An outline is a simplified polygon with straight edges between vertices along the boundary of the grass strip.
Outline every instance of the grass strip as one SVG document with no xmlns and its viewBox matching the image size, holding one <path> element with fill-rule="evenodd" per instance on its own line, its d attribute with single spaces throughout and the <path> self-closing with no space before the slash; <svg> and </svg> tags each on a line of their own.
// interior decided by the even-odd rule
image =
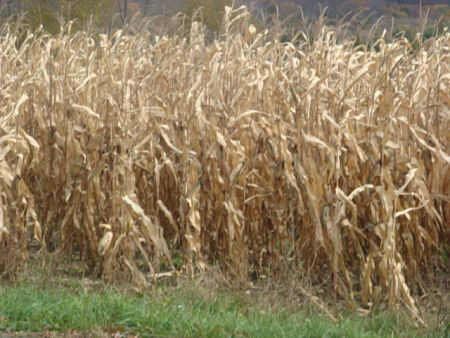
<svg viewBox="0 0 450 338">
<path fill-rule="evenodd" d="M 156 336 L 213 337 L 245 336 L 258 337 L 359 337 L 424 336 L 409 323 L 398 316 L 382 313 L 370 319 L 363 319 L 350 316 L 336 323 L 319 316 L 311 316 L 301 312 L 265 312 L 248 305 L 228 294 L 222 294 L 213 299 L 204 300 L 192 290 L 183 290 L 164 295 L 125 295 L 110 290 L 85 292 L 69 290 L 64 288 L 40 289 L 30 285 L 22 285 L 14 287 L 0 287 L 0 332 L 32 332 L 55 331 L 62 332 L 73 330 L 86 333 L 98 330 L 105 332 L 117 331 L 149 337 Z M 445 332 L 427 333 L 431 337 L 445 337 Z"/>
</svg>

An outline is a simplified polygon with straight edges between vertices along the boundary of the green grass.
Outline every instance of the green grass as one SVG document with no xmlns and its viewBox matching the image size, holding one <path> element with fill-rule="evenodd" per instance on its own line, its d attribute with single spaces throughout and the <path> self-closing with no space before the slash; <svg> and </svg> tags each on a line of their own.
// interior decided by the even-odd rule
<svg viewBox="0 0 450 338">
<path fill-rule="evenodd" d="M 31 332 L 55 331 L 64 332 L 71 330 L 82 332 L 95 332 L 115 329 L 132 334 L 139 334 L 143 337 L 164 336 L 199 337 L 235 337 L 240 336 L 263 337 L 385 337 L 400 336 L 411 337 L 424 335 L 407 320 L 398 315 L 379 314 L 370 319 L 362 319 L 350 315 L 336 324 L 317 315 L 308 315 L 306 311 L 263 311 L 257 306 L 249 304 L 229 291 L 218 293 L 210 297 L 206 297 L 193 287 L 186 287 L 156 290 L 150 294 L 137 295 L 120 293 L 110 289 L 85 291 L 66 287 L 37 288 L 28 284 L 22 284 L 17 286 L 0 286 L 0 332 L 12 332 L 16 331 Z M 445 337 L 448 332 L 427 331 L 429 337 Z"/>
</svg>

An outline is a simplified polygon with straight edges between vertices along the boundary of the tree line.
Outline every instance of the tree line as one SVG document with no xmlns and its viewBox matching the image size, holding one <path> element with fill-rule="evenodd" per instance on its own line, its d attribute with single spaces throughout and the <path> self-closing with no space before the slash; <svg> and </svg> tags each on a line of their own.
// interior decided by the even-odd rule
<svg viewBox="0 0 450 338">
<path fill-rule="evenodd" d="M 59 32 L 62 21 L 74 21 L 75 29 L 79 29 L 87 24 L 93 25 L 102 30 L 114 28 L 124 24 L 137 12 L 148 15 L 159 14 L 173 14 L 180 11 L 191 17 L 198 8 L 202 8 L 201 15 L 203 21 L 210 29 L 217 30 L 220 26 L 224 11 L 224 7 L 233 5 L 233 0 L 168 0 L 164 1 L 154 0 L 140 0 L 136 1 L 124 0 L 9 0 L 0 0 L 0 13 L 3 20 L 13 17 L 19 17 L 33 30 L 41 26 L 47 31 L 54 34 Z M 240 1 L 234 1 L 235 5 Z"/>
</svg>

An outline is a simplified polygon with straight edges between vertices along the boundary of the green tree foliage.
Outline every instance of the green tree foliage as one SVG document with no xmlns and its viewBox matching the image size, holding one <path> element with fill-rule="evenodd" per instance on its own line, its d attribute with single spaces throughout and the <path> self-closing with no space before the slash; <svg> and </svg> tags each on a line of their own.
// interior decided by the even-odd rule
<svg viewBox="0 0 450 338">
<path fill-rule="evenodd" d="M 81 26 L 92 20 L 93 23 L 99 27 L 105 27 L 112 22 L 112 18 L 117 9 L 116 2 L 109 0 L 79 0 L 75 1 L 65 0 L 60 2 L 62 3 L 61 12 L 65 19 L 76 20 Z"/>
<path fill-rule="evenodd" d="M 73 20 L 75 21 L 74 29 L 79 29 L 85 26 L 88 22 L 93 24 L 99 28 L 108 28 L 112 23 L 112 19 L 118 8 L 117 3 L 110 0 L 19 0 L 18 2 L 20 11 L 25 14 L 25 21 L 33 30 L 42 25 L 47 32 L 54 34 L 58 33 L 60 28 L 60 18 L 66 21 Z"/>
<path fill-rule="evenodd" d="M 34 30 L 41 25 L 45 28 L 44 29 L 51 33 L 59 33 L 59 25 L 58 18 L 53 9 L 56 5 L 55 1 L 47 0 L 20 0 L 19 3 L 19 10 L 25 13 L 25 22 L 29 25 L 32 30 Z"/>
<path fill-rule="evenodd" d="M 225 6 L 232 6 L 233 2 L 232 0 L 190 0 L 185 2 L 185 4 L 183 7 L 183 12 L 188 16 L 192 17 L 200 7 L 202 11 L 202 17 L 203 21 L 208 28 L 214 31 L 219 31 L 225 11 L 224 10 Z"/>
</svg>

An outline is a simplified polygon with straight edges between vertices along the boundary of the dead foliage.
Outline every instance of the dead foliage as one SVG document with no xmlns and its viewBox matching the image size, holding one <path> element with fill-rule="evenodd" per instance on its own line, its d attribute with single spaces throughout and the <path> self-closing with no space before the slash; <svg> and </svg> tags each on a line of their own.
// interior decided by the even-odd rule
<svg viewBox="0 0 450 338">
<path fill-rule="evenodd" d="M 315 280 L 331 279 L 333 289 L 354 309 L 362 304 L 370 307 L 386 300 L 392 308 L 402 303 L 419 317 L 413 295 L 425 291 L 425 277 L 449 263 L 439 251 L 450 238 L 449 222 L 450 158 L 450 33 L 428 41 L 416 52 L 405 38 L 388 43 L 381 39 L 371 48 L 337 41 L 334 29 L 323 26 L 315 39 L 293 43 L 279 42 L 248 24 L 249 16 L 245 8 L 227 9 L 219 38 L 208 44 L 202 24 L 194 22 L 188 35 L 156 36 L 144 30 L 135 35 L 119 30 L 107 36 L 84 32 L 71 33 L 68 25 L 56 38 L 38 31 L 19 41 L 16 33 L 4 25 L 0 39 L 0 263 L 2 273 L 11 274 L 28 258 L 27 244 L 35 239 L 47 248 L 57 248 L 77 253 L 89 266 L 109 280 L 130 276 L 138 284 L 145 285 L 162 271 L 173 271 L 176 259 L 189 275 L 214 263 L 236 279 L 275 273 L 285 266 L 303 270 Z"/>
</svg>

